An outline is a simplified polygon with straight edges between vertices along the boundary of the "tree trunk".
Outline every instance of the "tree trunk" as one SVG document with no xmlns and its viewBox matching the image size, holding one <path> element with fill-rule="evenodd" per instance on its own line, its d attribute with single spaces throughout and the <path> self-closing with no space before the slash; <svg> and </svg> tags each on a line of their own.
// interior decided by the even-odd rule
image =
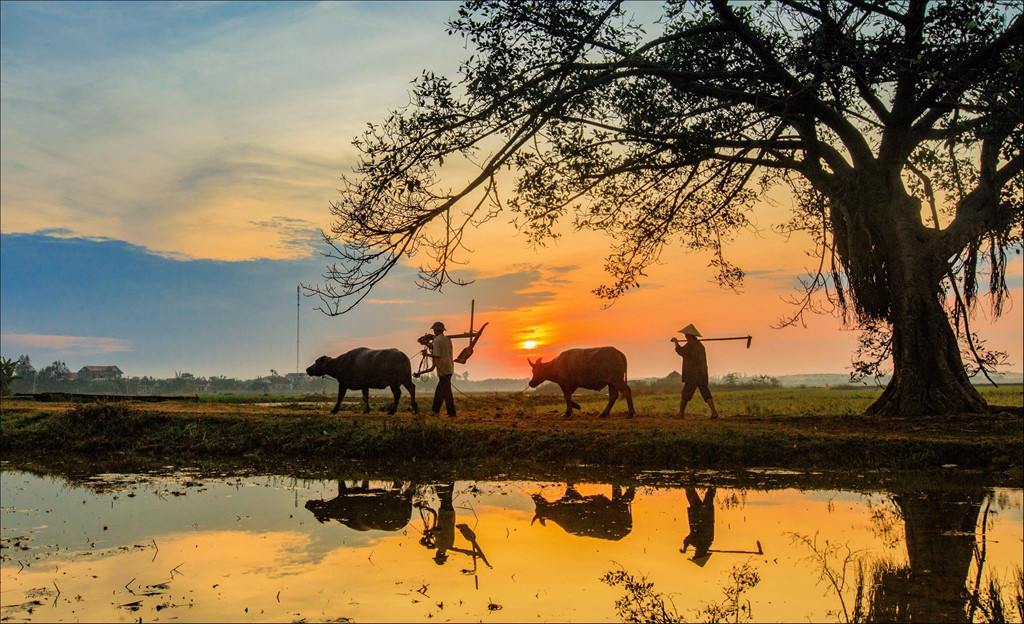
<svg viewBox="0 0 1024 624">
<path fill-rule="evenodd" d="M 883 393 L 868 409 L 866 413 L 893 416 L 914 416 L 930 414 L 983 413 L 988 406 L 966 374 L 957 338 L 939 296 L 944 263 L 927 257 L 919 240 L 911 240 L 900 246 L 900 253 L 889 255 L 888 268 L 888 281 L 891 309 L 893 376 Z"/>
<path fill-rule="evenodd" d="M 928 414 L 979 413 L 986 411 L 987 404 L 971 383 L 965 372 L 956 339 L 944 312 L 936 301 L 937 313 L 925 310 L 914 320 L 893 320 L 892 344 L 894 372 L 891 380 L 880 397 L 869 407 L 866 413 L 895 416 L 912 416 Z"/>
<path fill-rule="evenodd" d="M 930 414 L 977 413 L 985 411 L 986 403 L 971 383 L 964 368 L 957 339 L 940 298 L 941 283 L 947 272 L 947 260 L 938 244 L 938 231 L 925 227 L 921 219 L 921 202 L 905 192 L 897 170 L 889 172 L 881 168 L 866 174 L 848 178 L 842 192 L 833 198 L 840 209 L 832 211 L 832 229 L 856 299 L 859 313 L 866 318 L 889 321 L 892 328 L 893 377 L 883 393 L 868 409 L 866 413 L 893 416 L 914 416 Z"/>
</svg>

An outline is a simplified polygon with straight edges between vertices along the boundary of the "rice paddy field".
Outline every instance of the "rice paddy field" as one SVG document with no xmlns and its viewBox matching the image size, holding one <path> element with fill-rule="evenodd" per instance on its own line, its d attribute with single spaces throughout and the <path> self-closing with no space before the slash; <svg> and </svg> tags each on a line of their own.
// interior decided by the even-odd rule
<svg viewBox="0 0 1024 624">
<path fill-rule="evenodd" d="M 597 417 L 607 402 L 606 393 L 578 392 L 574 398 L 583 408 L 566 419 L 562 396 L 527 393 L 456 394 L 457 418 L 430 414 L 430 396 L 418 396 L 419 411 L 414 413 L 404 393 L 396 415 L 385 413 L 391 397 L 371 396 L 371 411 L 365 414 L 360 397 L 348 397 L 337 414 L 331 414 L 335 396 L 202 396 L 153 402 L 121 397 L 82 398 L 43 401 L 32 397 L 4 397 L 0 414 L 4 456 L 47 457 L 69 455 L 120 460 L 234 458 L 264 461 L 405 460 L 416 458 L 451 461 L 520 463 L 533 462 L 655 468 L 743 468 L 769 466 L 808 469 L 923 469 L 952 465 L 1020 475 L 1024 394 L 1020 385 L 980 389 L 991 407 L 989 413 L 915 418 L 882 418 L 861 415 L 880 391 L 874 388 L 787 388 L 717 391 L 714 397 L 722 418 L 711 420 L 699 396 L 689 403 L 686 419 L 676 417 L 677 393 L 634 394 L 637 417 L 627 419 L 625 402 L 620 398 L 607 418 Z"/>
</svg>

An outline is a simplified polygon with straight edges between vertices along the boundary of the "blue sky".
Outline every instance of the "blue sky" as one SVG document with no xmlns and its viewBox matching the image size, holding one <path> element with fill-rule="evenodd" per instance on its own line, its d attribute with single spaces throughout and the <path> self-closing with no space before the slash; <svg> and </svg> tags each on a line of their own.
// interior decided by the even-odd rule
<svg viewBox="0 0 1024 624">
<path fill-rule="evenodd" d="M 300 327 L 299 343 L 301 369 L 322 353 L 334 353 L 334 344 L 357 344 L 364 338 L 384 340 L 396 327 L 410 335 L 408 354 L 414 353 L 415 338 L 427 331 L 431 315 L 445 316 L 453 306 L 465 317 L 472 297 L 480 297 L 480 317 L 502 310 L 499 300 L 513 307 L 538 303 L 551 295 L 542 291 L 509 297 L 538 278 L 538 271 L 526 269 L 477 281 L 469 291 L 447 296 L 407 289 L 413 272 L 401 269 L 396 279 L 385 282 L 369 301 L 344 317 L 328 317 L 314 309 L 317 299 L 296 295 L 297 285 L 318 280 L 324 261 L 316 251 L 299 259 L 232 261 L 164 257 L 123 241 L 63 237 L 65 232 L 2 235 L 0 297 L 3 303 L 4 355 L 28 353 L 38 368 L 57 359 L 65 359 L 73 369 L 90 364 L 116 364 L 129 373 L 171 375 L 177 370 L 200 375 L 257 376 L 274 368 L 282 373 L 295 370 L 297 320 Z"/>
<path fill-rule="evenodd" d="M 468 50 L 444 28 L 459 4 L 448 2 L 301 2 L 73 3 L 2 2 L 0 14 L 0 351 L 7 358 L 28 352 L 37 368 L 61 358 L 71 366 L 116 364 L 129 375 L 171 376 L 175 372 L 250 377 L 295 369 L 295 285 L 320 282 L 325 263 L 319 231 L 330 226 L 329 202 L 337 197 L 338 178 L 357 162 L 351 140 L 371 122 L 408 102 L 409 83 L 426 68 L 451 77 Z M 609 242 L 597 233 L 572 234 L 544 249 L 530 249 L 503 217 L 471 233 L 466 277 L 478 279 L 472 286 L 436 293 L 419 290 L 412 280 L 417 259 L 401 267 L 352 313 L 332 319 L 313 311 L 316 300 L 302 298 L 300 365 L 359 346 L 397 347 L 414 356 L 417 338 L 438 318 L 458 331 L 467 329 L 470 300 L 476 300 L 477 323 L 492 323 L 466 371 L 474 378 L 528 376 L 527 357 L 549 357 L 571 346 L 615 345 L 628 354 L 632 376 L 664 375 L 679 366 L 667 338 L 692 321 L 707 335 L 756 335 L 749 352 L 737 343 L 718 343 L 711 355 L 711 373 L 784 374 L 845 371 L 856 339 L 831 317 L 811 317 L 806 327 L 771 329 L 791 308 L 785 301 L 808 262 L 802 240 L 773 236 L 769 226 L 786 218 L 784 199 L 758 212 L 759 233 L 740 233 L 735 248 L 749 279 L 741 295 L 713 286 L 707 259 L 669 248 L 640 290 L 608 307 L 589 292 L 600 284 Z M 1015 306 L 996 324 L 979 315 L 978 328 L 991 345 L 1010 350 L 1015 371 L 1022 367 L 1021 259 L 1009 267 Z M 536 352 L 522 348 L 526 339 L 543 344 Z"/>
</svg>

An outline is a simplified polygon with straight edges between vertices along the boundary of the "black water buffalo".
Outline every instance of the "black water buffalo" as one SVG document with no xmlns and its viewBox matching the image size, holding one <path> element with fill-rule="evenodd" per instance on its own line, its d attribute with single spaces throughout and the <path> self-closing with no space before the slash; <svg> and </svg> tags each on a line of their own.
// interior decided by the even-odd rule
<svg viewBox="0 0 1024 624">
<path fill-rule="evenodd" d="M 635 495 L 635 489 L 631 487 L 625 489 L 621 486 L 612 485 L 612 495 L 610 499 L 602 494 L 586 496 L 579 494 L 571 482 L 560 500 L 548 501 L 540 494 L 531 495 L 536 505 L 535 516 L 531 523 L 539 520 L 543 526 L 546 520 L 553 521 L 567 532 L 574 535 L 611 540 L 620 540 L 631 532 L 632 527 L 631 504 Z"/>
<path fill-rule="evenodd" d="M 600 347 L 566 350 L 547 363 L 542 362 L 542 358 L 530 363 L 533 375 L 528 385 L 534 389 L 544 381 L 552 381 L 562 389 L 566 402 L 565 418 L 571 416 L 573 408 L 580 410 L 580 406 L 571 399 L 572 394 L 579 388 L 594 390 L 601 390 L 607 385 L 609 389 L 609 402 L 599 417 L 607 417 L 620 392 L 625 396 L 628 406 L 628 418 L 635 416 L 631 390 L 626 382 L 627 361 L 623 353 L 613 347 Z"/>
<path fill-rule="evenodd" d="M 412 516 L 414 488 L 397 483 L 389 487 L 371 488 L 366 480 L 360 486 L 348 487 L 344 481 L 339 480 L 339 495 L 332 500 L 307 500 L 305 506 L 321 524 L 333 519 L 352 529 L 359 531 L 377 530 L 388 531 L 399 531 L 404 528 Z"/>
<path fill-rule="evenodd" d="M 401 386 L 405 387 L 410 395 L 413 412 L 418 412 L 418 407 L 416 402 L 410 360 L 402 351 L 393 348 L 380 350 L 359 347 L 335 358 L 323 355 L 305 370 L 308 376 L 331 376 L 339 382 L 339 392 L 337 402 L 331 413 L 337 413 L 347 390 L 361 390 L 363 398 L 365 412 L 369 412 L 369 390 L 390 387 L 394 400 L 387 413 L 395 414 L 401 393 Z"/>
</svg>

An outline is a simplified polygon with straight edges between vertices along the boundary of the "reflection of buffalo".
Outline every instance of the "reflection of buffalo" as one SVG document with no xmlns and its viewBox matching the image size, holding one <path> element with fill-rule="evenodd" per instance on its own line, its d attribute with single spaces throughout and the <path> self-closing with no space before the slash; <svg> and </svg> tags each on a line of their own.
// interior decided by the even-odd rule
<svg viewBox="0 0 1024 624">
<path fill-rule="evenodd" d="M 570 534 L 618 541 L 630 533 L 632 526 L 631 506 L 635 493 L 634 487 L 625 488 L 613 485 L 611 489 L 612 495 L 611 499 L 602 494 L 583 496 L 577 492 L 572 483 L 567 484 L 566 493 L 558 500 L 548 501 L 540 493 L 532 496 L 536 506 L 535 516 L 532 522 L 539 520 L 543 526 L 546 520 L 551 520 Z"/>
<path fill-rule="evenodd" d="M 528 385 L 533 389 L 545 381 L 551 381 L 561 387 L 566 403 L 565 417 L 571 416 L 573 408 L 580 409 L 579 405 L 572 400 L 571 396 L 579 388 L 594 390 L 600 390 L 607 386 L 609 390 L 609 402 L 599 417 L 607 417 L 620 392 L 625 396 L 628 407 L 628 417 L 633 417 L 635 413 L 630 389 L 626 381 L 627 358 L 618 350 L 612 347 L 597 347 L 581 349 L 570 349 L 561 353 L 548 363 L 539 358 L 536 362 L 528 361 L 532 369 L 532 377 Z"/>
<path fill-rule="evenodd" d="M 415 395 L 415 387 L 412 382 L 411 365 L 408 357 L 398 349 L 373 350 L 365 347 L 359 347 L 337 357 L 321 356 L 305 370 L 308 376 L 329 376 L 335 378 L 339 384 L 338 400 L 331 413 L 337 413 L 347 390 L 361 390 L 364 404 L 364 411 L 369 412 L 369 390 L 389 387 L 393 395 L 393 404 L 387 409 L 390 414 L 396 413 L 402 385 L 409 391 L 413 412 L 418 411 Z"/>
<path fill-rule="evenodd" d="M 405 527 L 412 515 L 412 500 L 414 487 L 402 487 L 400 483 L 396 483 L 390 488 L 370 488 L 366 480 L 360 486 L 349 488 L 344 481 L 339 480 L 339 495 L 332 500 L 308 500 L 305 505 L 319 522 L 326 523 L 333 518 L 348 527 L 360 531 L 374 530 L 399 531 Z"/>
</svg>

